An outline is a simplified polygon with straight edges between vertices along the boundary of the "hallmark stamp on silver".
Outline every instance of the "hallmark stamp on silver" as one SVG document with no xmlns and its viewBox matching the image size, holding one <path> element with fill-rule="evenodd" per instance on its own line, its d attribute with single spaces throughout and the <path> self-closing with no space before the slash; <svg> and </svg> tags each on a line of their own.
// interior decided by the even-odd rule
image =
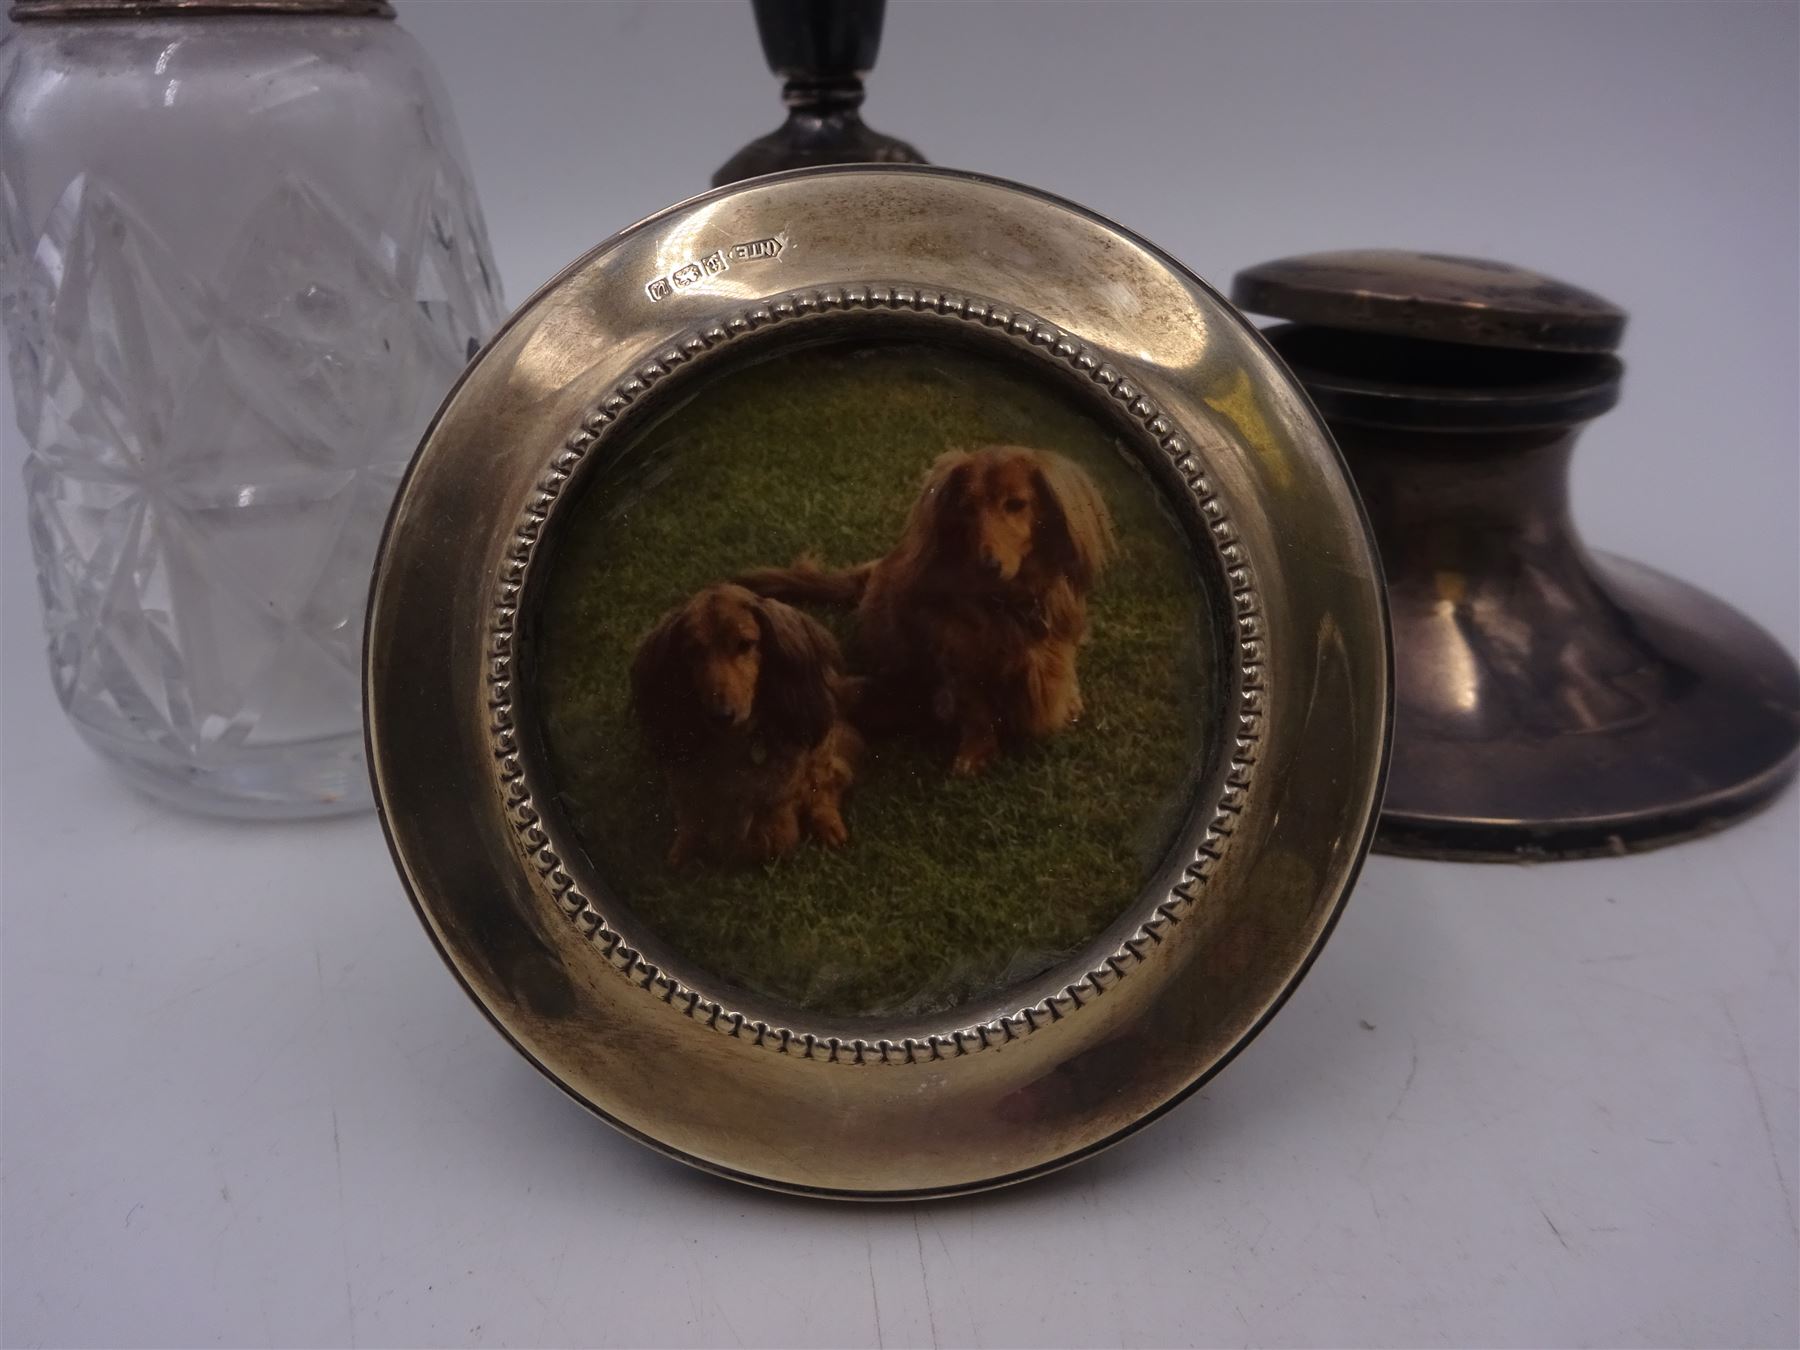
<svg viewBox="0 0 1800 1350">
<path fill-rule="evenodd" d="M 660 301 L 705 279 L 728 271 L 733 264 L 776 260 L 788 244 L 783 234 L 740 242 L 687 262 L 666 275 L 655 278 L 645 284 L 645 292 L 652 302 Z"/>
</svg>

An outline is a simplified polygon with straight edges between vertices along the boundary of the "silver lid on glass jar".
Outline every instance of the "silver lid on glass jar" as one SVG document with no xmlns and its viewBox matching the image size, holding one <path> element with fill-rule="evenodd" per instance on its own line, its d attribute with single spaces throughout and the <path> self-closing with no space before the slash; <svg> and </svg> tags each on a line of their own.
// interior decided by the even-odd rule
<svg viewBox="0 0 1800 1350">
<path fill-rule="evenodd" d="M 125 18 L 183 17 L 205 15 L 323 15 L 392 19 L 395 12 L 387 0 L 14 0 L 8 13 L 14 21 Z"/>
</svg>

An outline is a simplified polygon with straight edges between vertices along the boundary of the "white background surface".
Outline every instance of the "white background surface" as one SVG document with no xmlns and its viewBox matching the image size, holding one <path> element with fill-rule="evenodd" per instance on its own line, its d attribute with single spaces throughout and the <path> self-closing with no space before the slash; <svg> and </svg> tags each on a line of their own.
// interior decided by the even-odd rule
<svg viewBox="0 0 1800 1350">
<path fill-rule="evenodd" d="M 1795 1344 L 1800 1126 L 1796 796 L 1728 834 L 1644 857 L 1524 868 L 1372 860 L 1332 942 L 1289 1006 L 1235 1065 L 1172 1116 L 1098 1160 L 1023 1189 L 959 1202 L 870 1208 L 783 1199 L 707 1179 L 631 1145 L 576 1109 L 500 1041 L 443 970 L 405 902 L 372 819 L 271 829 L 188 821 L 119 788 L 64 727 L 44 676 L 9 415 L 0 594 L 0 1338 L 7 1344 L 1639 1344 Z M 1510 257 L 1597 289 L 1631 309 L 1626 403 L 1590 430 L 1576 464 L 1576 508 L 1589 539 L 1724 593 L 1792 647 L 1797 637 L 1798 10 L 1790 4 L 948 5 L 895 4 L 868 114 L 939 161 L 1035 182 L 1117 216 L 1223 285 L 1238 266 L 1295 251 L 1386 243 Z M 404 2 L 403 16 L 449 79 L 513 301 L 615 228 L 703 185 L 715 164 L 778 117 L 743 6 Z"/>
</svg>

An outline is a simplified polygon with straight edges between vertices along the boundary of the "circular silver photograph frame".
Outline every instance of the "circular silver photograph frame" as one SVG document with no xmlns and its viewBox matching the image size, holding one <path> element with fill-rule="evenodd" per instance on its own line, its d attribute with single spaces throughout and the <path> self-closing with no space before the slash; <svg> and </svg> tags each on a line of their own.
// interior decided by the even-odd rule
<svg viewBox="0 0 1800 1350">
<path fill-rule="evenodd" d="M 366 672 L 369 755 L 384 826 L 410 897 L 448 965 L 502 1033 L 572 1097 L 643 1142 L 711 1171 L 789 1192 L 899 1199 L 972 1190 L 1024 1179 L 1091 1154 L 1164 1111 L 1215 1073 L 1278 1010 L 1329 934 L 1370 842 L 1387 757 L 1392 676 L 1379 568 L 1362 511 L 1318 416 L 1253 328 L 1203 283 L 1141 240 L 1071 204 L 998 180 L 934 169 L 862 166 L 772 176 L 694 199 L 619 233 L 537 293 L 473 363 L 429 430 L 394 506 L 372 590 Z M 1134 903 L 1084 949 L 1040 975 L 935 1014 L 892 1017 L 823 1017 L 745 991 L 684 959 L 611 893 L 552 785 L 530 673 L 534 623 L 586 473 L 656 419 L 729 373 L 797 346 L 895 340 L 983 355 L 1033 374 L 1109 425 L 1188 537 L 1212 614 L 1220 706 L 1179 837 Z"/>
</svg>

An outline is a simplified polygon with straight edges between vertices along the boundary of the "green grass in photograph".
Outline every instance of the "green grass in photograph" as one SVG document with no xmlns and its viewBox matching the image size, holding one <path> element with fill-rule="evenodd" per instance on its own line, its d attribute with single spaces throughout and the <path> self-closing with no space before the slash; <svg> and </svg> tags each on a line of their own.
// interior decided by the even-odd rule
<svg viewBox="0 0 1800 1350">
<path fill-rule="evenodd" d="M 898 345 L 799 349 L 727 376 L 660 420 L 597 473 L 558 549 L 533 648 L 536 688 L 551 769 L 563 806 L 600 873 L 647 926 L 689 960 L 738 986 L 813 1011 L 847 1015 L 937 1011 L 1037 974 L 1076 951 L 1120 915 L 1164 856 L 1188 806 L 1218 712 L 1210 671 L 1213 642 L 1200 578 L 1179 528 L 1107 430 L 1049 385 L 1019 369 L 935 348 Z M 1073 457 L 1097 479 L 1117 523 L 1120 551 L 1089 601 L 1090 635 L 1080 666 L 1087 715 L 1070 731 L 1002 758 L 980 779 L 950 780 L 939 756 L 909 743 L 876 743 L 848 800 L 849 845 L 833 853 L 812 843 L 766 867 L 667 869 L 672 822 L 661 774 L 646 752 L 628 705 L 628 670 L 637 642 L 660 615 L 709 582 L 808 552 L 831 566 L 873 559 L 892 546 L 926 468 L 944 449 L 1022 443 Z M 844 638 L 850 615 L 818 612 Z"/>
</svg>

